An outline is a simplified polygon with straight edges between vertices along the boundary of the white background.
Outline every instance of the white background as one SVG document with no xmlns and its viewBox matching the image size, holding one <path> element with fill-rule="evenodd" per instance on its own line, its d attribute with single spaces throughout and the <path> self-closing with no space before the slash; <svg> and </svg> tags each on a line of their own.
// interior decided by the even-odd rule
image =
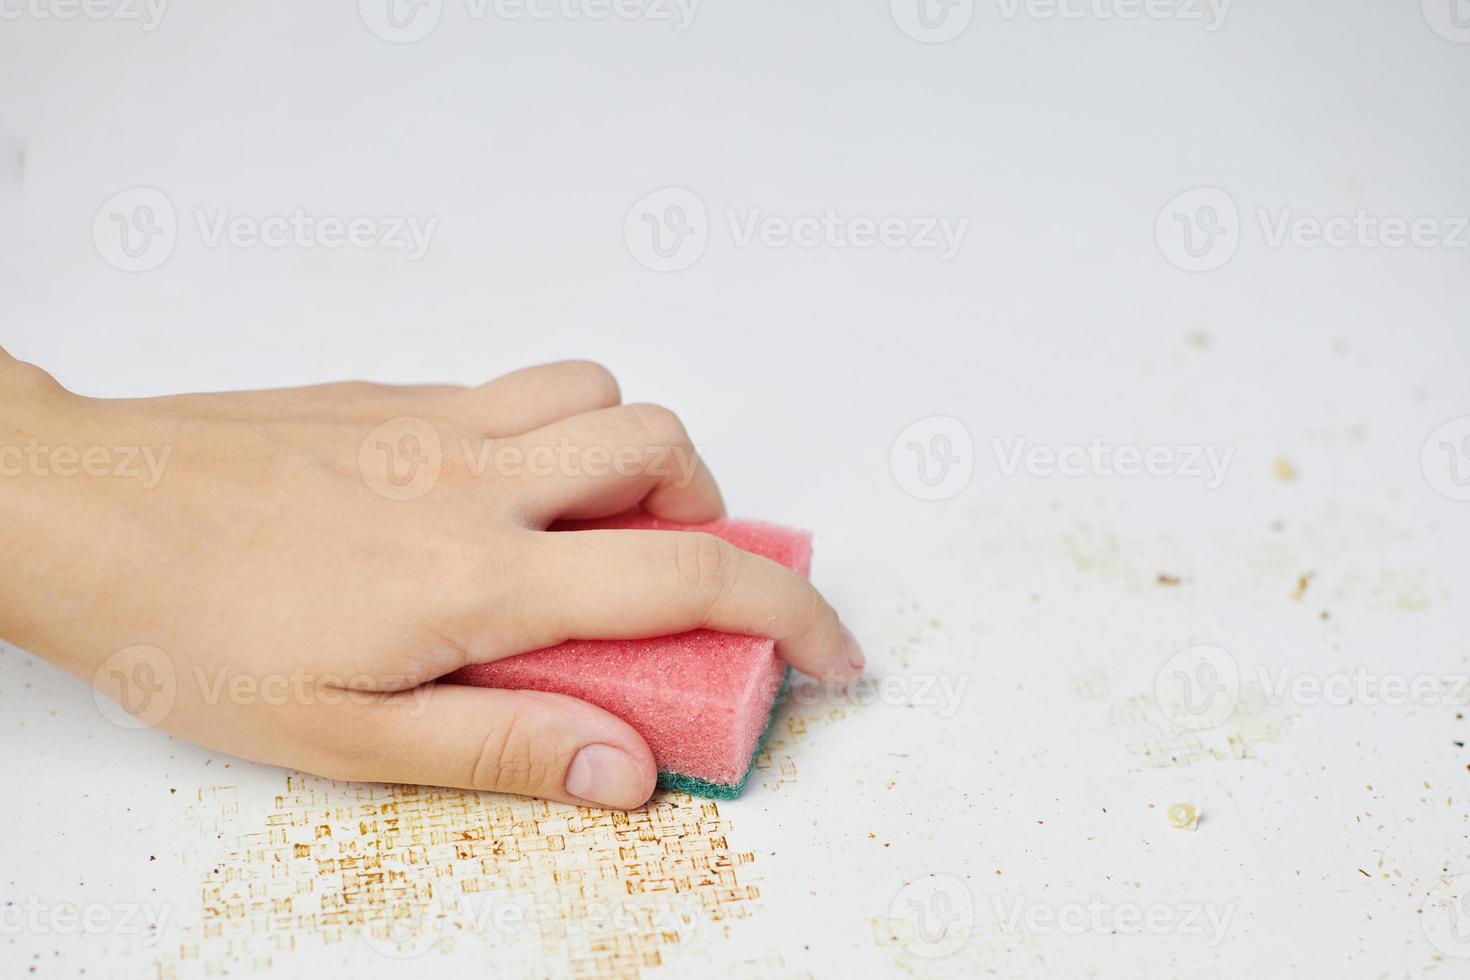
<svg viewBox="0 0 1470 980">
<path fill-rule="evenodd" d="M 168 4 L 154 30 L 124 16 L 59 19 L 57 0 L 4 0 L 0 37 L 0 345 L 97 397 L 278 386 L 351 378 L 476 383 L 518 366 L 575 355 L 610 365 L 628 398 L 666 403 L 682 415 L 737 513 L 814 530 L 816 579 L 867 643 L 874 674 L 966 681 L 958 709 L 869 705 L 788 748 L 797 782 L 725 805 L 737 849 L 764 855 L 759 910 L 731 934 L 699 936 L 701 963 L 778 962 L 777 972 L 838 976 L 855 969 L 1077 975 L 1470 971 L 1425 932 L 1432 889 L 1470 870 L 1465 706 L 1273 704 L 1200 735 L 1203 757 L 1178 765 L 1141 751 L 1147 733 L 1178 733 L 1150 699 L 1159 667 L 1179 648 L 1222 645 L 1250 690 L 1260 670 L 1445 676 L 1468 671 L 1470 503 L 1453 500 L 1455 473 L 1470 474 L 1470 422 L 1424 448 L 1438 426 L 1470 415 L 1470 234 L 1453 221 L 1470 213 L 1470 31 L 1463 2 L 1159 4 L 1135 18 L 1105 0 L 1050 6 L 986 2 L 929 9 L 948 41 L 933 44 L 905 3 L 704 2 L 684 16 L 589 19 L 559 5 L 544 19 L 449 0 L 420 12 L 423 39 L 398 44 L 379 3 L 201 2 Z M 202 752 L 152 733 L 119 734 L 79 685 L 15 650 L 0 657 L 0 757 L 12 785 L 0 824 L 0 883 L 5 901 L 163 901 L 194 912 L 210 842 L 192 843 L 193 863 L 138 864 L 138 853 L 177 853 L 184 817 L 166 788 L 210 785 Z M 395 249 L 207 245 L 197 214 L 265 218 L 300 210 L 314 216 L 437 219 L 426 254 L 414 261 Z M 1128 936 L 994 928 L 996 901 L 1059 906 L 1094 898 L 1144 906 L 1199 902 L 1234 911 L 1220 943 L 1186 934 Z M 1095 438 L 1108 447 L 1196 446 L 1234 453 L 1220 487 L 1197 477 L 1005 473 L 995 445 L 1085 446 Z M 823 216 L 967 221 L 954 257 L 919 248 L 741 244 L 730 218 Z M 953 956 L 930 959 L 874 936 L 906 882 L 953 874 L 976 907 L 974 936 Z M 121 936 L 73 937 L 0 933 L 0 963 L 44 973 L 150 975 L 154 953 Z M 1451 238 L 1436 246 L 1270 244 L 1275 223 L 1358 215 L 1431 220 Z M 108 201 L 139 186 L 161 191 L 175 212 L 176 244 L 147 271 L 121 272 Z M 667 187 L 694 193 L 698 256 L 686 269 L 651 271 L 640 200 Z M 971 480 L 940 502 L 915 499 L 918 457 L 894 440 L 914 423 L 924 450 L 936 415 L 956 419 Z M 1197 272 L 1169 230 L 1205 221 L 1197 188 L 1217 188 L 1235 212 Z M 282 774 L 236 762 L 243 806 L 268 806 Z M 1189 799 L 1207 814 L 1194 834 L 1169 828 L 1162 808 Z M 555 959 L 497 962 L 510 976 L 558 970 Z M 397 976 L 403 964 L 370 956 L 352 968 Z"/>
</svg>

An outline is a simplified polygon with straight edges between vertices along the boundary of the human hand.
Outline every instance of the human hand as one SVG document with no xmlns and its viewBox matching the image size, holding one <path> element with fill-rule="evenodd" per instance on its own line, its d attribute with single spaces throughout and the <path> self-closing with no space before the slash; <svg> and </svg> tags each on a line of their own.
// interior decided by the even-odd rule
<svg viewBox="0 0 1470 980">
<path fill-rule="evenodd" d="M 809 674 L 840 681 L 860 672 L 863 655 L 828 603 L 801 576 L 706 534 L 644 531 L 543 532 L 554 519 L 607 516 L 636 506 L 665 519 L 696 524 L 724 515 L 720 493 L 675 414 L 653 405 L 620 405 L 618 386 L 605 368 L 568 361 L 515 372 L 476 388 L 340 384 L 281 390 L 122 400 L 83 399 L 0 351 L 0 398 L 11 423 L 0 437 L 0 570 L 9 584 L 0 603 L 0 635 L 97 685 L 149 723 L 187 740 L 248 758 L 342 779 L 431 784 L 507 792 L 623 809 L 640 806 L 654 790 L 656 771 L 650 751 L 632 727 L 599 708 L 561 695 L 432 684 L 457 668 L 581 638 L 608 639 L 660 635 L 702 628 L 772 637 L 782 658 Z"/>
</svg>

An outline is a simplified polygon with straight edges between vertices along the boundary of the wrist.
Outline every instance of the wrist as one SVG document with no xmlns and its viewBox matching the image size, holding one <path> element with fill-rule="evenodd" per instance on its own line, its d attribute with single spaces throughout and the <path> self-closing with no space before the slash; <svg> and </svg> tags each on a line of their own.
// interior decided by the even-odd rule
<svg viewBox="0 0 1470 980">
<path fill-rule="evenodd" d="M 56 612 L 49 607 L 66 591 L 64 584 L 77 555 L 73 552 L 82 514 L 94 511 L 95 481 L 86 478 L 96 468 L 84 466 L 87 447 L 104 442 L 92 401 L 67 392 L 47 372 L 0 351 L 0 582 L 0 638 L 44 656 L 52 653 L 40 627 Z"/>
<path fill-rule="evenodd" d="M 82 435 L 96 428 L 89 420 L 88 401 L 67 391 L 48 373 L 36 366 L 15 359 L 0 349 L 0 495 L 33 494 L 41 481 L 66 469 Z"/>
</svg>

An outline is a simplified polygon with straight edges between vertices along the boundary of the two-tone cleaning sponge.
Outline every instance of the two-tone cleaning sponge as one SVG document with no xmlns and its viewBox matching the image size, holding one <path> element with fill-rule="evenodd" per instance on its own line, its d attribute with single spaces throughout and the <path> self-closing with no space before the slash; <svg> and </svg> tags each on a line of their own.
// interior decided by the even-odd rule
<svg viewBox="0 0 1470 980">
<path fill-rule="evenodd" d="M 628 722 L 649 744 L 659 769 L 658 786 L 710 797 L 737 797 L 750 774 L 769 725 L 788 668 L 776 655 L 772 639 L 697 630 L 676 635 L 639 640 L 574 640 L 550 648 L 461 669 L 446 679 L 451 682 L 507 689 L 525 689 L 569 695 L 601 707 Z M 714 534 L 742 549 L 767 557 L 804 576 L 809 575 L 812 550 L 810 534 L 765 523 L 723 520 L 701 525 L 680 525 L 637 513 L 598 521 L 582 521 L 555 526 L 555 534 L 592 529 L 691 530 Z"/>
</svg>

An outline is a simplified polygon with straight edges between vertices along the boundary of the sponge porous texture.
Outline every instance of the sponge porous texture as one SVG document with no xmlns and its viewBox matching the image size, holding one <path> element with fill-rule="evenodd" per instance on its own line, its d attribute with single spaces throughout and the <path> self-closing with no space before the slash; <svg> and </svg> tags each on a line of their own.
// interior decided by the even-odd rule
<svg viewBox="0 0 1470 980">
<path fill-rule="evenodd" d="M 740 794 L 766 733 L 788 669 L 775 653 L 772 639 L 697 630 L 669 636 L 634 640 L 573 640 L 550 648 L 461 669 L 445 679 L 450 682 L 507 689 L 525 689 L 566 694 L 592 703 L 627 721 L 649 744 L 659 769 L 659 786 L 697 795 L 730 798 Z M 804 576 L 809 575 L 812 550 L 810 533 L 757 522 L 724 520 L 698 525 L 682 525 L 635 513 L 593 521 L 562 522 L 551 529 L 559 534 L 595 529 L 693 530 L 714 534 L 742 549 L 767 557 Z"/>
</svg>

